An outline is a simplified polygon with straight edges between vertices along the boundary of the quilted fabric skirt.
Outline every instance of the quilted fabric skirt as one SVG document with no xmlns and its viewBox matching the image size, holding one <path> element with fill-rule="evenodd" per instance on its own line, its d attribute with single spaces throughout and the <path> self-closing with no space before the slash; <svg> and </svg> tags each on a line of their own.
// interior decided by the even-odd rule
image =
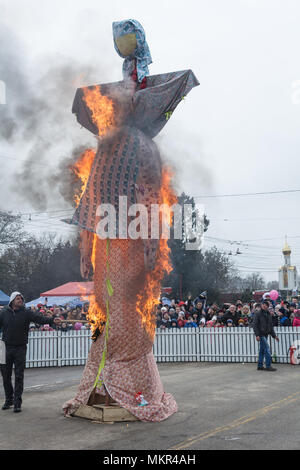
<svg viewBox="0 0 300 470">
<path fill-rule="evenodd" d="M 155 330 L 153 314 L 143 309 L 143 298 L 147 299 L 148 280 L 145 265 L 143 244 L 142 240 L 120 239 L 110 240 L 108 255 L 106 251 L 106 241 L 97 239 L 96 252 L 96 266 L 94 275 L 95 293 L 96 299 L 101 308 L 105 312 L 107 299 L 109 303 L 109 322 L 106 361 L 101 376 L 105 387 L 101 386 L 96 391 L 103 396 L 106 389 L 113 400 L 126 409 L 141 420 L 155 422 L 164 420 L 178 410 L 175 400 L 171 394 L 165 392 L 160 377 L 152 350 Z M 82 404 L 87 404 L 91 393 L 93 389 L 103 352 L 105 340 L 105 330 L 91 346 L 88 358 L 76 396 L 64 404 L 63 408 L 66 415 L 71 414 Z M 135 396 L 140 391 L 149 405 L 143 406 L 138 405 Z M 113 294 L 108 296 L 106 281 L 108 275 L 113 289 Z M 137 308 L 138 298 L 142 309 Z"/>
</svg>

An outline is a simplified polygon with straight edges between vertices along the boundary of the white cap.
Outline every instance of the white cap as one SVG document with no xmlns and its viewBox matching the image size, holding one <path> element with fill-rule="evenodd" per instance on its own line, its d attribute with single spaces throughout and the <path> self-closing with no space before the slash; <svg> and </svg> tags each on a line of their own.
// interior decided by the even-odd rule
<svg viewBox="0 0 300 470">
<path fill-rule="evenodd" d="M 22 298 L 24 303 L 24 299 L 23 295 L 20 292 L 16 291 L 14 292 L 10 295 L 10 299 L 9 304 L 10 305 L 17 296 L 20 295 Z"/>
</svg>

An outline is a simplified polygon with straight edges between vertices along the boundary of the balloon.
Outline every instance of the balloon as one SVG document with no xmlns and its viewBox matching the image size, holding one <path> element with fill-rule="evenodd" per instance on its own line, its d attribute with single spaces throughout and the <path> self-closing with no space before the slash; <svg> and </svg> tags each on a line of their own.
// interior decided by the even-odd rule
<svg viewBox="0 0 300 470">
<path fill-rule="evenodd" d="M 270 296 L 271 300 L 275 300 L 274 301 L 278 298 L 279 294 L 277 290 L 273 290 L 271 291 L 270 292 Z"/>
</svg>

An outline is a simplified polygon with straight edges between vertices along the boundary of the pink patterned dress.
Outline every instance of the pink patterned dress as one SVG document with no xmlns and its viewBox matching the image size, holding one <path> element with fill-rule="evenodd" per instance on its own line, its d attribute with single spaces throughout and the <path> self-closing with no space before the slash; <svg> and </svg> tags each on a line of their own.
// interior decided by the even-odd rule
<svg viewBox="0 0 300 470">
<path fill-rule="evenodd" d="M 63 405 L 65 415 L 72 415 L 81 404 L 87 404 L 93 389 L 107 339 L 105 364 L 100 377 L 106 387 L 100 386 L 95 391 L 101 395 L 105 395 L 105 389 L 116 402 L 142 421 L 158 422 L 167 418 L 177 411 L 177 405 L 173 396 L 164 391 L 152 350 L 155 330 L 155 317 L 147 306 L 147 297 L 150 293 L 150 279 L 155 275 L 157 280 L 161 281 L 164 273 L 160 266 L 168 254 L 159 240 L 110 239 L 108 255 L 106 241 L 98 238 L 96 243 L 94 281 L 96 300 L 102 312 L 107 311 L 107 300 L 109 304 L 109 317 L 104 330 L 92 345 L 76 396 Z M 186 95 L 198 82 L 191 70 L 147 77 L 147 88 L 139 90 L 133 96 L 129 114 L 116 132 L 100 142 L 94 161 L 86 188 L 71 222 L 91 233 L 95 233 L 98 221 L 96 208 L 102 203 L 114 204 L 118 213 L 119 196 L 127 196 L 128 204 L 143 203 L 148 210 L 150 220 L 150 205 L 161 203 L 162 173 L 162 163 L 157 147 L 152 139 L 162 129 L 176 107 Z M 97 135 L 97 130 L 83 98 L 83 92 L 80 88 L 76 93 L 73 110 L 81 124 Z M 122 81 L 115 84 L 101 85 L 101 94 L 113 98 L 115 89 L 120 94 Z M 138 406 L 135 396 L 141 392 L 147 402 L 146 406 Z M 109 294 L 107 288 L 108 275 L 114 294 Z M 156 286 L 157 299 L 159 296 L 159 281 Z"/>
</svg>

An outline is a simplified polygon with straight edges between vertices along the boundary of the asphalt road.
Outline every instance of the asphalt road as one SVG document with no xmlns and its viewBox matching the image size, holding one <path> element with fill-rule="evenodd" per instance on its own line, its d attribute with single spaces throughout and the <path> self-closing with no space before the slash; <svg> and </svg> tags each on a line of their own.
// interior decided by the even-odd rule
<svg viewBox="0 0 300 470">
<path fill-rule="evenodd" d="M 179 364 L 159 364 L 159 370 L 166 391 L 174 394 L 180 410 L 167 420 L 160 423 L 146 423 L 140 422 L 105 424 L 94 423 L 80 418 L 64 418 L 61 409 L 62 403 L 74 395 L 84 367 L 75 367 L 31 369 L 25 371 L 25 389 L 23 397 L 23 412 L 15 415 L 12 410 L 0 411 L 0 449 L 65 450 L 69 449 L 120 450 L 180 450 L 263 449 L 300 449 L 300 406 L 299 367 L 290 365 L 277 365 L 278 371 L 273 373 L 256 371 L 256 364 L 183 363 Z M 0 396 L 3 400 L 3 388 L 1 383 Z"/>
</svg>

